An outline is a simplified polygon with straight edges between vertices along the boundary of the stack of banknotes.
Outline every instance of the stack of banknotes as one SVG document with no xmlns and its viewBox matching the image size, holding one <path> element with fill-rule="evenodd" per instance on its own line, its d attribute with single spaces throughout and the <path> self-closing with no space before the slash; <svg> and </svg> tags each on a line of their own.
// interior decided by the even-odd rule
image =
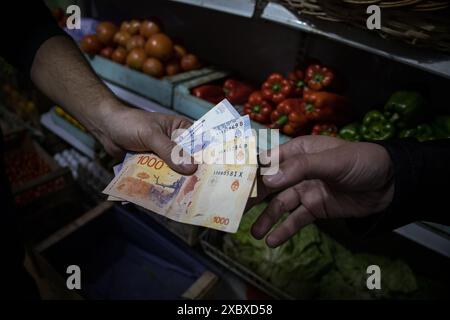
<svg viewBox="0 0 450 320">
<path fill-rule="evenodd" d="M 188 176 L 177 173 L 155 154 L 151 153 L 136 154 L 128 153 L 124 162 L 114 168 L 115 177 L 103 192 L 109 196 L 109 200 L 133 203 L 178 222 L 201 226 L 234 233 L 238 229 L 248 198 L 257 196 L 256 174 L 257 170 L 257 150 L 256 135 L 250 124 L 249 116 L 241 116 L 227 100 L 223 100 L 190 127 L 173 139 L 177 146 L 172 153 L 172 162 L 185 161 L 192 158 L 198 165 L 198 170 L 192 175 Z"/>
</svg>

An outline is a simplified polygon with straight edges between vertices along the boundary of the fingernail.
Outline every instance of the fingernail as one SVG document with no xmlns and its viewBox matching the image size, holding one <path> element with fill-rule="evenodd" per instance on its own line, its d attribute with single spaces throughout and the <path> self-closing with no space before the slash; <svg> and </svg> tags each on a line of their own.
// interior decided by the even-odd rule
<svg viewBox="0 0 450 320">
<path fill-rule="evenodd" d="M 283 177 L 281 170 L 279 170 L 278 173 L 277 173 L 273 175 L 267 175 L 263 177 L 263 180 L 265 184 L 272 185 L 276 185 L 280 183 Z"/>
<path fill-rule="evenodd" d="M 258 240 L 260 240 L 264 237 L 264 233 L 263 233 L 261 228 L 259 227 L 257 227 L 253 226 L 251 230 L 251 232 L 254 238 Z"/>
<path fill-rule="evenodd" d="M 266 238 L 266 243 L 269 247 L 274 248 L 278 246 L 279 241 L 277 237 L 270 235 Z"/>
</svg>

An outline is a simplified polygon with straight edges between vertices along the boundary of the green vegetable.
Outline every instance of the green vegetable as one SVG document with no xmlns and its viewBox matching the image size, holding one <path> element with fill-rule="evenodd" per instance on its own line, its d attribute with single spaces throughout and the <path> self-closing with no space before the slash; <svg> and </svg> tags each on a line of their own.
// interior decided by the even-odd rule
<svg viewBox="0 0 450 320">
<path fill-rule="evenodd" d="M 450 116 L 439 116 L 434 119 L 432 126 L 437 138 L 450 138 Z"/>
<path fill-rule="evenodd" d="M 361 140 L 360 127 L 361 127 L 359 123 L 353 123 L 343 127 L 339 132 L 339 137 L 345 140 L 352 141 L 359 141 Z"/>
<path fill-rule="evenodd" d="M 428 124 L 421 124 L 416 127 L 416 138 L 420 141 L 424 141 L 431 140 L 435 139 L 435 135 L 432 127 Z"/>
<path fill-rule="evenodd" d="M 252 224 L 268 204 L 262 203 L 254 207 L 243 216 L 239 230 L 234 234 L 228 234 L 224 237 L 223 250 L 230 257 L 254 272 L 277 288 L 295 298 L 344 299 L 365 299 L 392 298 L 409 296 L 417 292 L 417 282 L 414 274 L 408 266 L 402 261 L 393 261 L 384 257 L 366 254 L 354 254 L 319 230 L 315 225 L 306 226 L 298 232 L 282 246 L 272 249 L 266 246 L 264 240 L 256 240 L 251 236 L 250 231 Z M 382 290 L 368 290 L 366 285 L 367 275 L 367 267 L 373 264 L 379 265 L 382 271 Z"/>
<path fill-rule="evenodd" d="M 391 122 L 388 121 L 382 113 L 376 110 L 372 110 L 365 115 L 363 119 L 361 130 L 362 137 L 366 140 L 370 141 L 387 140 L 394 137 L 395 133 L 395 129 Z"/>
<path fill-rule="evenodd" d="M 422 120 L 425 113 L 424 111 L 425 101 L 422 95 L 416 92 L 412 91 L 398 91 L 391 95 L 389 99 L 384 108 L 387 119 L 396 126 L 403 129 L 416 125 Z"/>
<path fill-rule="evenodd" d="M 415 138 L 419 141 L 426 141 L 436 139 L 437 135 L 436 136 L 435 130 L 431 125 L 427 124 L 421 124 L 414 128 L 406 129 L 405 129 L 400 132 L 398 136 L 400 138 Z"/>
<path fill-rule="evenodd" d="M 398 136 L 400 138 L 416 138 L 416 133 L 417 133 L 415 128 L 412 128 L 408 129 L 404 129 L 401 131 L 400 132 Z"/>
</svg>

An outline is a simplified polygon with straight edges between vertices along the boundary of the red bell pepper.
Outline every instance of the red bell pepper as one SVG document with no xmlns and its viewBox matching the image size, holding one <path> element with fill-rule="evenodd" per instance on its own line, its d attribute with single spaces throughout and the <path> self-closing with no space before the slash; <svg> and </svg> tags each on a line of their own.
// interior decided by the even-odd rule
<svg viewBox="0 0 450 320">
<path fill-rule="evenodd" d="M 213 104 L 216 104 L 223 100 L 225 97 L 222 87 L 215 85 L 203 85 L 192 89 L 192 94 L 198 98 L 205 100 Z"/>
<path fill-rule="evenodd" d="M 251 86 L 245 83 L 233 79 L 229 79 L 224 82 L 223 89 L 226 98 L 233 104 L 244 104 L 248 99 L 250 95 L 254 90 Z"/>
<path fill-rule="evenodd" d="M 325 89 L 329 87 L 333 84 L 335 77 L 334 72 L 330 69 L 326 67 L 322 66 L 318 64 L 310 65 L 306 70 L 305 79 L 307 84 L 309 88 L 316 91 L 320 91 Z"/>
<path fill-rule="evenodd" d="M 264 98 L 273 102 L 277 104 L 281 102 L 287 98 L 291 95 L 293 90 L 291 82 L 278 73 L 272 73 L 262 85 L 262 94 Z"/>
<path fill-rule="evenodd" d="M 293 91 L 295 95 L 300 96 L 302 96 L 305 86 L 305 81 L 303 72 L 300 70 L 294 70 L 288 74 L 288 78 L 291 82 L 293 87 Z"/>
<path fill-rule="evenodd" d="M 244 107 L 244 113 L 249 115 L 250 119 L 260 123 L 270 123 L 270 116 L 273 110 L 273 108 L 271 104 L 263 98 L 261 91 L 254 91 L 250 96 L 247 102 Z"/>
<path fill-rule="evenodd" d="M 317 124 L 313 127 L 311 135 L 323 135 L 336 137 L 338 132 L 338 129 L 336 125 L 332 124 L 328 124 L 320 123 L 322 124 Z"/>
<path fill-rule="evenodd" d="M 287 99 L 277 105 L 276 109 L 272 112 L 271 117 L 272 122 L 269 128 L 277 129 L 281 129 L 282 132 L 287 135 L 294 136 L 299 134 L 305 132 L 308 121 L 306 117 L 300 110 L 300 106 L 302 102 L 302 99 L 298 99 L 290 98 L 292 99 Z"/>
<path fill-rule="evenodd" d="M 333 93 L 325 92 L 318 92 L 312 91 L 305 95 L 304 94 L 303 102 L 300 109 L 306 116 L 307 120 L 318 122 L 330 122 L 340 124 L 346 122 L 348 115 L 348 100 L 344 97 Z"/>
</svg>

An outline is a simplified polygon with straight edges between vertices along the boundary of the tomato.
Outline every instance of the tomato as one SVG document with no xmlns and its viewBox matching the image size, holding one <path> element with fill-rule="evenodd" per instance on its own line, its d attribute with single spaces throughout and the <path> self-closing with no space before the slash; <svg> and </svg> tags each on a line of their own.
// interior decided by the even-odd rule
<svg viewBox="0 0 450 320">
<path fill-rule="evenodd" d="M 180 65 L 178 61 L 172 61 L 168 63 L 167 63 L 165 68 L 167 76 L 172 76 L 176 74 L 180 73 L 181 70 Z"/>
<path fill-rule="evenodd" d="M 143 48 L 145 44 L 145 38 L 140 35 L 134 35 L 127 41 L 126 48 L 129 52 L 130 51 L 135 48 Z"/>
<path fill-rule="evenodd" d="M 129 33 L 132 35 L 138 34 L 140 30 L 140 27 L 141 23 L 137 20 L 134 19 L 130 21 L 129 25 Z"/>
<path fill-rule="evenodd" d="M 154 22 L 149 20 L 145 20 L 141 23 L 140 28 L 140 35 L 146 38 L 148 38 L 154 34 L 158 33 L 161 31 L 159 25 Z"/>
<path fill-rule="evenodd" d="M 127 56 L 127 51 L 122 47 L 117 47 L 113 52 L 111 56 L 111 59 L 116 62 L 120 64 L 124 64 Z"/>
<path fill-rule="evenodd" d="M 82 50 L 87 53 L 90 54 L 96 54 L 101 50 L 102 46 L 102 45 L 97 36 L 98 35 L 87 35 L 82 38 L 80 45 Z"/>
<path fill-rule="evenodd" d="M 121 31 L 125 32 L 130 33 L 130 22 L 126 21 L 125 21 L 121 23 L 120 30 Z"/>
<path fill-rule="evenodd" d="M 162 77 L 164 74 L 164 67 L 163 65 L 158 59 L 150 57 L 145 60 L 143 65 L 142 68 L 143 72 L 154 77 Z"/>
<path fill-rule="evenodd" d="M 187 50 L 182 46 L 177 44 L 175 46 L 174 44 L 174 48 L 175 56 L 179 59 L 180 59 L 187 54 Z"/>
<path fill-rule="evenodd" d="M 118 29 L 113 23 L 106 21 L 98 24 L 96 29 L 96 33 L 101 43 L 105 45 L 110 45 L 113 43 L 113 39 Z"/>
<path fill-rule="evenodd" d="M 191 54 L 186 54 L 181 60 L 181 66 L 182 70 L 187 71 L 188 71 L 200 68 L 200 63 L 198 59 L 195 55 Z"/>
<path fill-rule="evenodd" d="M 121 46 L 126 47 L 127 43 L 131 37 L 130 33 L 124 31 L 120 31 L 116 33 L 114 37 L 114 43 L 115 43 Z"/>
<path fill-rule="evenodd" d="M 162 33 L 158 33 L 151 36 L 148 40 L 145 46 L 145 50 L 148 55 L 152 57 L 156 58 L 162 61 L 166 61 L 170 59 L 172 55 L 173 51 L 173 44 L 171 39 L 166 35 Z"/>
<path fill-rule="evenodd" d="M 129 52 L 126 59 L 126 63 L 130 68 L 138 70 L 141 70 L 144 62 L 146 58 L 146 55 L 144 49 L 140 48 L 135 48 Z"/>
<path fill-rule="evenodd" d="M 100 55 L 105 58 L 110 59 L 112 54 L 114 50 L 112 47 L 105 47 L 100 51 Z"/>
<path fill-rule="evenodd" d="M 61 7 L 57 7 L 52 10 L 52 14 L 55 20 L 58 21 L 62 19 L 64 15 L 64 12 Z"/>
</svg>

